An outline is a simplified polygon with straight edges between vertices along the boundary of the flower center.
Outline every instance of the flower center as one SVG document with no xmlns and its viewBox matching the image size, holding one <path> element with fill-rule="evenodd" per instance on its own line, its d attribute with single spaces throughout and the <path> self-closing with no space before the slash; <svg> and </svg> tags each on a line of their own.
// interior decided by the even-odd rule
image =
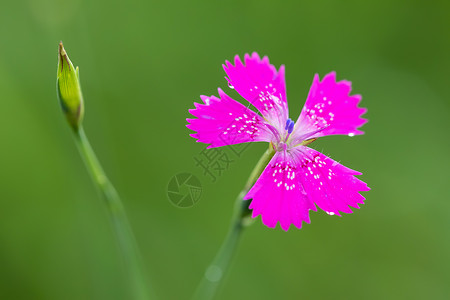
<svg viewBox="0 0 450 300">
<path fill-rule="evenodd" d="M 287 143 L 289 137 L 293 131 L 295 124 L 295 122 L 291 119 L 289 117 L 286 121 L 285 129 L 287 132 L 283 140 L 284 143 Z"/>
<path fill-rule="evenodd" d="M 276 145 L 275 147 L 277 151 L 286 151 L 288 147 L 288 142 L 287 142 L 290 136 L 294 129 L 295 123 L 292 119 L 288 118 L 286 121 L 285 130 L 284 134 L 281 134 L 277 140 Z"/>
<path fill-rule="evenodd" d="M 295 123 L 295 122 L 291 120 L 293 119 L 288 118 L 286 121 L 285 131 L 286 130 L 288 131 L 288 135 L 286 137 L 286 141 L 287 139 L 287 138 L 293 131 Z"/>
</svg>

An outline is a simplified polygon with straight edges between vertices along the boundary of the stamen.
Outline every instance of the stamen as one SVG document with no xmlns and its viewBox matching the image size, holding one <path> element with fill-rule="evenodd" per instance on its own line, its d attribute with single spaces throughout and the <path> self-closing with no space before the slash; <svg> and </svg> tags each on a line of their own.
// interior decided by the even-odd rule
<svg viewBox="0 0 450 300">
<path fill-rule="evenodd" d="M 288 129 L 288 134 L 291 134 L 292 133 L 294 128 L 295 122 L 291 121 L 291 123 L 290 123 L 288 128 L 287 131 Z"/>
<path fill-rule="evenodd" d="M 291 122 L 293 121 L 289 118 L 286 120 L 286 123 L 285 130 L 288 130 L 289 127 Z"/>
<path fill-rule="evenodd" d="M 286 121 L 285 131 L 286 129 L 288 132 L 288 134 L 291 134 L 293 130 L 295 123 L 296 122 L 292 121 L 292 119 L 288 118 Z"/>
</svg>

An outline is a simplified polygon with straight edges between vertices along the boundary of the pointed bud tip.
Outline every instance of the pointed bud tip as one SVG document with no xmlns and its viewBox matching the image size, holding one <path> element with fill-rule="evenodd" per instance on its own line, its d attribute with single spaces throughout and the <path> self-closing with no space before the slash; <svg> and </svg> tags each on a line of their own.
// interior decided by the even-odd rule
<svg viewBox="0 0 450 300">
<path fill-rule="evenodd" d="M 59 62 L 58 62 L 61 66 L 60 72 L 61 70 L 61 73 L 64 69 L 64 66 L 66 63 L 69 71 L 74 68 L 71 62 L 63 45 L 62 40 L 59 44 L 58 50 Z"/>
<path fill-rule="evenodd" d="M 59 52 L 60 56 L 65 55 L 66 55 L 65 49 L 64 48 L 63 43 L 64 42 L 60 41 L 59 46 Z"/>
</svg>

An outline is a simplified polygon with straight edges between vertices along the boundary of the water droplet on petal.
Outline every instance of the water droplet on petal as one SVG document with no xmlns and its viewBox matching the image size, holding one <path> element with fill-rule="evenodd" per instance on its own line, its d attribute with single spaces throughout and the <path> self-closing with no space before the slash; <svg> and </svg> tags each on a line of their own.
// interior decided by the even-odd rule
<svg viewBox="0 0 450 300">
<path fill-rule="evenodd" d="M 352 137 L 356 134 L 352 133 L 349 133 L 348 136 L 350 137 Z"/>
<path fill-rule="evenodd" d="M 234 89 L 234 87 L 229 81 L 228 83 L 228 87 L 232 89 Z"/>
</svg>

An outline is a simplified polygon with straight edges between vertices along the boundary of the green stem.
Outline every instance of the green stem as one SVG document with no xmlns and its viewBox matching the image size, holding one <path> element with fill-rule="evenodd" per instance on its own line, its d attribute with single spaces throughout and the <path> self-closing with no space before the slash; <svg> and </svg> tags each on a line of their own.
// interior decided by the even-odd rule
<svg viewBox="0 0 450 300">
<path fill-rule="evenodd" d="M 133 299 L 140 300 L 144 300 L 149 299 L 146 282 L 144 274 L 136 241 L 127 218 L 124 207 L 117 192 L 105 174 L 86 136 L 82 127 L 75 131 L 76 144 L 86 164 L 88 170 L 91 174 L 94 182 L 98 187 L 107 207 L 123 258 L 127 269 L 127 278 L 129 279 L 133 294 Z"/>
<path fill-rule="evenodd" d="M 232 259 L 236 251 L 240 239 L 241 233 L 248 223 L 247 220 L 250 214 L 249 205 L 252 200 L 243 201 L 244 197 L 260 175 L 274 154 L 273 148 L 269 148 L 262 156 L 253 170 L 245 186 L 236 199 L 233 214 L 228 233 L 213 261 L 207 269 L 194 295 L 193 299 L 200 300 L 206 300 L 213 299 L 230 267 Z"/>
</svg>

